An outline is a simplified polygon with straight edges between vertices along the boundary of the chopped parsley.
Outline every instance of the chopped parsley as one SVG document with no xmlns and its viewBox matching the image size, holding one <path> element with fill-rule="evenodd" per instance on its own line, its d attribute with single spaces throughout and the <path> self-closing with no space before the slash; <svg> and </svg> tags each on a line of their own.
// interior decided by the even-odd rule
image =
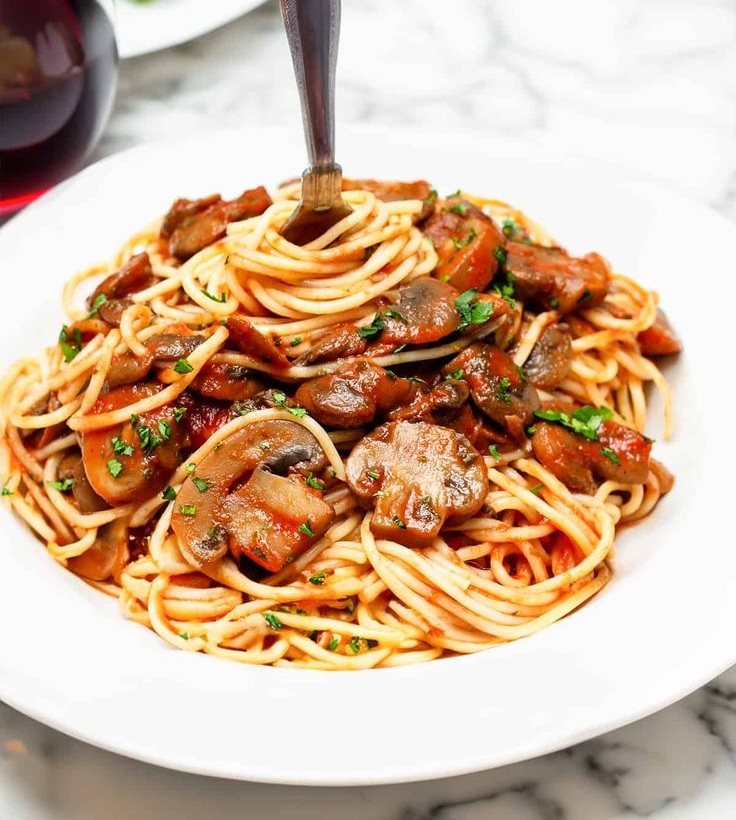
<svg viewBox="0 0 736 820">
<path fill-rule="evenodd" d="M 283 627 L 283 624 L 275 613 L 269 610 L 268 610 L 263 613 L 263 617 L 266 622 L 271 629 L 277 630 Z"/>
<path fill-rule="evenodd" d="M 74 482 L 72 477 L 68 477 L 60 481 L 48 481 L 47 484 L 57 490 L 61 492 L 65 492 L 69 491 L 72 487 Z"/>
<path fill-rule="evenodd" d="M 492 458 L 500 461 L 501 455 L 496 444 L 492 444 L 488 446 L 488 451 Z"/>
<path fill-rule="evenodd" d="M 8 486 L 10 480 L 10 477 L 6 479 L 0 492 L 1 497 L 5 497 L 13 495 L 13 491 Z"/>
<path fill-rule="evenodd" d="M 508 238 L 512 238 L 516 236 L 521 233 L 521 228 L 514 220 L 510 219 L 504 219 L 502 222 L 502 232 L 504 236 Z"/>
<path fill-rule="evenodd" d="M 59 342 L 65 362 L 69 363 L 76 357 L 81 350 L 82 346 L 81 333 L 78 328 L 75 328 L 71 338 L 65 326 L 62 326 L 59 337 Z"/>
<path fill-rule="evenodd" d="M 616 453 L 611 449 L 607 447 L 601 447 L 601 453 L 607 458 L 615 465 L 620 465 L 620 460 Z"/>
<path fill-rule="evenodd" d="M 406 319 L 399 311 L 394 308 L 388 308 L 384 313 L 385 318 L 395 318 L 400 321 L 406 323 Z"/>
<path fill-rule="evenodd" d="M 123 464 L 119 460 L 115 459 L 107 460 L 107 467 L 108 471 L 113 478 L 117 478 L 123 470 Z"/>
<path fill-rule="evenodd" d="M 179 358 L 173 368 L 176 373 L 181 374 L 187 374 L 193 371 L 193 367 L 186 358 Z"/>
<path fill-rule="evenodd" d="M 379 480 L 381 475 L 377 472 L 368 470 L 370 471 L 366 471 L 366 475 L 373 480 Z"/>
<path fill-rule="evenodd" d="M 187 410 L 187 407 L 174 407 L 173 410 L 173 414 L 175 421 L 180 422 Z"/>
<path fill-rule="evenodd" d="M 162 440 L 165 441 L 169 440 L 171 436 L 171 428 L 168 422 L 164 420 L 158 420 L 157 427 Z"/>
<path fill-rule="evenodd" d="M 221 293 L 219 297 L 214 295 L 205 289 L 200 289 L 203 294 L 204 295 L 213 301 L 220 303 L 225 303 L 227 299 L 227 295 L 225 293 Z"/>
<path fill-rule="evenodd" d="M 134 446 L 117 436 L 113 436 L 111 440 L 113 451 L 116 455 L 131 456 L 134 452 Z"/>
<path fill-rule="evenodd" d="M 312 528 L 309 520 L 307 520 L 297 528 L 299 532 L 309 537 L 314 537 L 315 534 Z"/>
<path fill-rule="evenodd" d="M 557 297 L 551 297 L 549 301 L 550 306 L 554 309 L 558 308 L 559 304 L 559 301 Z"/>
<path fill-rule="evenodd" d="M 282 392 L 273 390 L 272 395 L 275 406 L 286 411 L 293 416 L 299 418 L 304 417 L 307 412 L 305 408 L 301 407 L 292 407 L 287 405 L 287 396 Z"/>
<path fill-rule="evenodd" d="M 313 585 L 318 586 L 324 585 L 327 574 L 325 570 L 320 572 L 316 573 L 309 577 L 308 582 Z"/>
<path fill-rule="evenodd" d="M 492 290 L 502 297 L 509 305 L 512 309 L 516 309 L 516 302 L 514 296 L 514 286 L 515 276 L 509 271 L 507 271 L 505 277 L 505 282 L 498 283 L 493 285 Z"/>
<path fill-rule="evenodd" d="M 539 494 L 540 492 L 544 487 L 545 486 L 541 483 L 538 484 L 530 488 L 530 492 L 534 493 L 535 494 Z"/>
<path fill-rule="evenodd" d="M 468 206 L 463 203 L 457 203 L 451 206 L 450 206 L 448 210 L 453 213 L 463 216 L 467 214 Z"/>
<path fill-rule="evenodd" d="M 392 519 L 392 523 L 396 526 L 401 529 L 406 529 L 407 525 L 398 515 L 394 515 Z"/>
<path fill-rule="evenodd" d="M 455 299 L 455 305 L 460 318 L 460 323 L 458 329 L 461 331 L 467 327 L 473 325 L 481 325 L 490 319 L 494 311 L 493 304 L 483 301 L 479 302 L 476 300 L 477 290 L 473 288 L 466 291 Z"/>
<path fill-rule="evenodd" d="M 192 480 L 194 484 L 200 493 L 205 493 L 208 489 L 208 484 L 206 480 L 198 477 L 193 477 Z"/>
<path fill-rule="evenodd" d="M 464 377 L 464 370 L 461 368 L 445 375 L 444 379 L 449 381 L 450 380 L 462 380 Z"/>
<path fill-rule="evenodd" d="M 310 488 L 315 489 L 319 491 L 325 491 L 325 484 L 320 480 L 314 477 L 314 475 L 310 472 L 306 479 L 306 483 Z"/>
<path fill-rule="evenodd" d="M 156 447 L 162 443 L 162 439 L 151 430 L 151 428 L 146 425 L 141 425 L 135 428 L 140 440 L 140 447 L 145 454 L 150 454 Z"/>
<path fill-rule="evenodd" d="M 265 451 L 269 449 L 270 449 L 271 445 L 270 441 L 268 440 L 262 440 L 259 444 L 260 449 Z"/>
<path fill-rule="evenodd" d="M 175 500 L 177 494 L 173 487 L 167 486 L 162 493 L 162 499 L 169 501 Z"/>
<path fill-rule="evenodd" d="M 184 640 L 189 640 L 189 634 L 185 632 L 181 633 L 179 633 L 179 637 Z"/>
<path fill-rule="evenodd" d="M 366 639 L 355 636 L 348 642 L 346 649 L 352 654 L 357 654 L 364 649 L 371 649 L 378 645 L 378 641 L 371 639 Z"/>
<path fill-rule="evenodd" d="M 526 428 L 526 434 L 529 436 L 533 436 L 536 432 L 536 427 L 535 425 L 531 425 Z"/>
<path fill-rule="evenodd" d="M 557 422 L 590 440 L 598 441 L 598 429 L 603 422 L 613 417 L 613 412 L 607 407 L 603 406 L 599 408 L 590 405 L 586 405 L 577 409 L 571 414 L 553 410 L 535 410 L 536 416 L 547 421 Z"/>
<path fill-rule="evenodd" d="M 196 468 L 196 464 L 192 462 L 191 462 L 189 463 L 188 463 L 185 469 L 188 474 L 191 475 L 195 472 Z"/>
<path fill-rule="evenodd" d="M 494 251 L 494 257 L 500 266 L 502 266 L 506 263 L 507 257 L 507 249 L 502 245 L 498 245 Z"/>
<path fill-rule="evenodd" d="M 340 638 L 337 636 L 333 636 L 330 641 L 327 648 L 330 651 L 335 651 L 338 647 L 340 643 Z"/>
<path fill-rule="evenodd" d="M 457 237 L 453 236 L 452 238 L 452 242 L 455 248 L 455 249 L 459 250 L 469 245 L 476 237 L 477 233 L 473 227 L 465 238 L 466 239 L 461 240 Z"/>
<path fill-rule="evenodd" d="M 438 191 L 435 189 L 431 189 L 427 197 L 424 201 L 428 204 L 433 205 L 438 196 Z"/>
<path fill-rule="evenodd" d="M 99 293 L 94 299 L 92 303 L 91 309 L 86 318 L 89 319 L 94 318 L 98 314 L 99 308 L 103 306 L 108 300 L 107 296 L 103 293 Z"/>
<path fill-rule="evenodd" d="M 500 378 L 499 383 L 495 391 L 495 395 L 498 400 L 507 404 L 512 404 L 512 396 L 509 389 L 511 385 L 510 379 L 504 376 Z"/>
<path fill-rule="evenodd" d="M 136 414 L 131 414 L 130 418 L 130 422 L 133 427 L 137 427 L 140 417 Z"/>
<path fill-rule="evenodd" d="M 185 516 L 192 516 L 196 515 L 197 510 L 195 505 L 181 505 L 180 503 L 179 508 L 180 513 Z"/>
<path fill-rule="evenodd" d="M 384 329 L 385 325 L 382 315 L 380 313 L 376 313 L 370 325 L 364 326 L 358 328 L 358 335 L 364 338 L 366 338 L 374 336 Z"/>
<path fill-rule="evenodd" d="M 296 336 L 290 340 L 290 346 L 294 347 L 300 344 L 302 340 L 302 336 Z"/>
</svg>

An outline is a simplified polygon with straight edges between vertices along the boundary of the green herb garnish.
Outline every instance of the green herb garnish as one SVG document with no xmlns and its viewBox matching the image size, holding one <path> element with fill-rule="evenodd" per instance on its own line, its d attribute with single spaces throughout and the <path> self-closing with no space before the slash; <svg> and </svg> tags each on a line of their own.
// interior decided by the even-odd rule
<svg viewBox="0 0 736 820">
<path fill-rule="evenodd" d="M 576 409 L 572 414 L 553 410 L 535 410 L 536 416 L 547 421 L 557 422 L 590 440 L 598 441 L 598 429 L 603 422 L 609 420 L 613 417 L 613 412 L 607 407 L 603 406 L 599 408 L 588 405 Z"/>
<path fill-rule="evenodd" d="M 109 473 L 113 478 L 117 478 L 123 470 L 123 464 L 119 460 L 115 459 L 107 460 L 107 468 Z"/>
<path fill-rule="evenodd" d="M 181 374 L 187 374 L 193 371 L 193 367 L 186 358 L 179 358 L 173 368 L 176 373 Z"/>
<path fill-rule="evenodd" d="M 299 532 L 304 534 L 309 537 L 314 537 L 315 534 L 312 528 L 309 520 L 307 520 L 297 528 Z"/>
<path fill-rule="evenodd" d="M 479 302 L 476 300 L 477 290 L 473 288 L 466 291 L 455 299 L 455 305 L 460 318 L 460 323 L 458 329 L 461 331 L 469 326 L 482 324 L 489 320 L 494 311 L 493 304 L 483 301 Z"/>
</svg>

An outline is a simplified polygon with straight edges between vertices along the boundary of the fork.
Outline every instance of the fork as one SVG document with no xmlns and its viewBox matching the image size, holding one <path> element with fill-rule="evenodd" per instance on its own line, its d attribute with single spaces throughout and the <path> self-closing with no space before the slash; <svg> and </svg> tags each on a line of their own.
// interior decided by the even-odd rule
<svg viewBox="0 0 736 820">
<path fill-rule="evenodd" d="M 308 244 L 351 213 L 353 209 L 341 198 L 342 168 L 335 163 L 334 142 L 334 90 L 341 7 L 341 0 L 279 0 L 299 92 L 309 165 L 302 175 L 301 200 L 282 228 L 282 235 L 289 241 L 298 245 Z"/>
</svg>

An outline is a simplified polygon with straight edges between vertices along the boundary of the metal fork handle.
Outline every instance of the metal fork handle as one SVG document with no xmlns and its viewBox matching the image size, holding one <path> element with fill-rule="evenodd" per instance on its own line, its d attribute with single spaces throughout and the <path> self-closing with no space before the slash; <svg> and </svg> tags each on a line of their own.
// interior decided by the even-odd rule
<svg viewBox="0 0 736 820">
<path fill-rule="evenodd" d="M 334 134 L 334 92 L 341 9 L 341 0 L 279 0 L 288 40 L 297 84 L 299 91 L 310 169 L 320 174 L 335 169 Z"/>
</svg>

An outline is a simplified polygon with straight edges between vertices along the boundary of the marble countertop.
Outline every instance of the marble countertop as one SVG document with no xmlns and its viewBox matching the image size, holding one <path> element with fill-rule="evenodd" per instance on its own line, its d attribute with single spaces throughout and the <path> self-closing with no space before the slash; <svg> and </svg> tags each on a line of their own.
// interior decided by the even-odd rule
<svg viewBox="0 0 736 820">
<path fill-rule="evenodd" d="M 638 174 L 653 176 L 736 218 L 736 0 L 467 0 L 345 0 L 338 83 L 338 123 L 399 125 L 405 128 L 479 131 L 536 143 L 540 150 L 617 163 Z M 609 820 L 640 815 L 665 820 L 722 820 L 736 815 L 736 667 L 674 706 L 635 724 L 556 754 L 485 773 L 413 785 L 347 789 L 309 789 L 221 781 L 168 771 L 103 752 L 66 737 L 0 704 L 0 818 L 6 820 L 191 820 L 214 815 L 220 820 L 278 817 L 282 820 L 369 820 Z M 301 127 L 277 2 L 271 1 L 234 23 L 177 48 L 122 63 L 117 105 L 96 157 L 163 136 L 255 123 Z"/>
</svg>

